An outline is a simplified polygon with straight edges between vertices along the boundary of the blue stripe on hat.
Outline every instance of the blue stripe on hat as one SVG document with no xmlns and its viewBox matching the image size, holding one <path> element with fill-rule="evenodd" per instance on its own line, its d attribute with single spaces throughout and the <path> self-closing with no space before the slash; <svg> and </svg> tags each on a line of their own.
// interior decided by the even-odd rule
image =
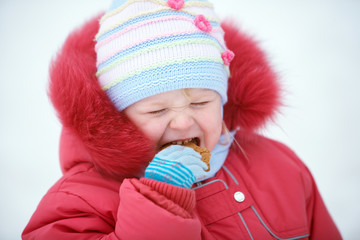
<svg viewBox="0 0 360 240">
<path fill-rule="evenodd" d="M 195 16 L 185 12 L 179 11 L 166 10 L 160 12 L 152 13 L 142 16 L 131 19 L 109 31 L 104 33 L 99 36 L 98 35 L 97 41 L 100 41 L 108 37 L 109 37 L 119 31 L 126 28 L 126 27 L 130 26 L 139 22 L 145 21 L 150 19 L 154 19 L 159 17 L 168 16 L 186 16 L 194 20 Z M 214 21 L 209 21 L 213 27 L 219 27 L 220 25 L 218 22 Z"/>
<path fill-rule="evenodd" d="M 210 61 L 198 61 L 196 62 L 187 62 L 180 64 L 175 64 L 148 70 L 128 78 L 106 90 L 106 93 L 120 111 L 140 100 L 156 94 L 177 89 L 188 88 L 202 88 L 214 90 L 220 94 L 222 100 L 222 104 L 225 104 L 227 100 L 227 81 L 228 75 L 224 66 L 222 63 Z"/>
<path fill-rule="evenodd" d="M 110 58 L 105 61 L 98 66 L 98 71 L 100 71 L 104 68 L 111 64 L 115 61 L 128 55 L 136 51 L 138 51 L 147 47 L 150 47 L 155 45 L 162 44 L 166 42 L 170 42 L 182 39 L 197 39 L 195 38 L 203 39 L 207 39 L 215 41 L 219 46 L 222 50 L 224 50 L 222 46 L 218 41 L 217 39 L 210 35 L 202 32 L 197 33 L 185 34 L 184 34 L 173 36 L 162 37 L 148 41 L 143 42 L 130 48 L 128 48 L 124 50 L 117 53 Z"/>
</svg>

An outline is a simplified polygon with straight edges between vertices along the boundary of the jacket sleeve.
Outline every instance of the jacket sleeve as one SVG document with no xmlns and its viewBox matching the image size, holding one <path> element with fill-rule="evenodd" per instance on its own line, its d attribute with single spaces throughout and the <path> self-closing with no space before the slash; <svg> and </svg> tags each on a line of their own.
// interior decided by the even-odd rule
<svg viewBox="0 0 360 240">
<path fill-rule="evenodd" d="M 314 179 L 311 174 L 309 170 L 307 170 L 311 178 L 312 184 L 312 196 L 308 206 L 308 215 L 310 226 L 311 231 L 310 235 L 310 239 L 317 240 L 325 239 L 332 240 L 338 240 L 342 239 L 341 235 L 338 229 L 329 213 L 321 196 L 317 187 Z"/>
<path fill-rule="evenodd" d="M 107 217 L 92 206 L 81 196 L 76 195 L 69 192 L 61 191 L 51 192 L 45 195 L 24 231 L 22 237 L 24 239 L 102 239 L 115 240 L 120 239 L 124 240 L 129 239 L 134 240 L 159 239 L 157 240 L 168 239 L 201 239 L 200 234 L 201 230 L 200 222 L 196 217 L 192 215 L 192 209 L 194 206 L 195 196 L 192 190 L 183 189 L 163 183 L 158 183 L 146 180 L 130 179 L 126 179 L 121 185 L 119 193 L 120 195 L 120 201 L 116 216 L 112 218 Z"/>
<path fill-rule="evenodd" d="M 62 191 L 48 193 L 44 196 L 23 232 L 22 235 L 22 239 L 30 239 L 34 240 L 51 239 L 101 239 L 104 235 L 103 233 L 113 231 L 111 225 L 111 221 L 96 213 L 96 210 L 90 205 L 84 199 L 77 195 Z"/>
<path fill-rule="evenodd" d="M 190 202 L 194 201 L 194 191 L 184 189 L 164 183 L 151 180 L 149 182 L 143 179 L 139 180 L 133 179 L 131 180 L 125 180 L 121 187 L 120 192 L 121 197 L 118 214 L 118 218 L 115 231 L 116 236 L 120 239 L 138 240 L 151 239 L 157 239 L 161 240 L 172 239 L 201 239 L 201 227 L 200 222 L 195 216 L 191 216 L 191 212 L 185 213 L 187 207 L 195 205 Z"/>
</svg>

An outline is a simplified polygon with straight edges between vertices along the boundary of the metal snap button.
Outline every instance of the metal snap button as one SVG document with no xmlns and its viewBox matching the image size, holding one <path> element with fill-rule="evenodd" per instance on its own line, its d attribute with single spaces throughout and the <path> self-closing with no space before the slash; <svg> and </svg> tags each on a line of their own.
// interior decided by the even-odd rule
<svg viewBox="0 0 360 240">
<path fill-rule="evenodd" d="M 234 195 L 234 199 L 238 202 L 243 202 L 245 200 L 245 196 L 242 192 L 238 191 L 239 192 L 235 192 Z"/>
</svg>

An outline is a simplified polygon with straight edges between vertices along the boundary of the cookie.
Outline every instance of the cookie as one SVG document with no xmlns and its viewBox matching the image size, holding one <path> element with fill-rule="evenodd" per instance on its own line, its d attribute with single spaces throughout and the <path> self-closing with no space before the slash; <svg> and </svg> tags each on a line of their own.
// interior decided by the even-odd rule
<svg viewBox="0 0 360 240">
<path fill-rule="evenodd" d="M 191 142 L 187 142 L 189 143 L 184 143 L 180 145 L 192 148 L 202 156 L 201 160 L 207 164 L 208 168 L 209 169 L 205 170 L 206 172 L 210 171 L 210 159 L 211 155 L 210 151 L 206 148 L 202 148 L 198 146 L 195 143 Z M 168 144 L 164 145 L 160 150 L 162 150 L 174 144 Z"/>
<path fill-rule="evenodd" d="M 189 143 L 182 144 L 183 146 L 190 147 L 192 148 L 202 156 L 202 158 L 201 160 L 207 164 L 208 168 L 206 171 L 207 173 L 210 169 L 210 159 L 211 155 L 210 151 L 206 148 L 202 148 L 191 142 L 187 142 Z"/>
</svg>

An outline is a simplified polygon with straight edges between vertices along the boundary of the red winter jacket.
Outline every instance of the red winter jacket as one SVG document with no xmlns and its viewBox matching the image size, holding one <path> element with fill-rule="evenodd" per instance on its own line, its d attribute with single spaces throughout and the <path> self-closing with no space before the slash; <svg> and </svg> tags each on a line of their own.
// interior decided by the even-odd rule
<svg viewBox="0 0 360 240">
<path fill-rule="evenodd" d="M 23 239 L 116 239 L 143 240 L 147 239 L 166 240 L 201 239 L 205 240 L 226 239 L 342 239 L 323 202 L 310 173 L 301 161 L 284 145 L 256 135 L 246 136 L 237 135 L 237 139 L 246 153 L 247 159 L 237 147 L 233 146 L 223 168 L 212 178 L 189 190 L 151 180 L 131 178 L 121 182 L 107 179 L 100 175 L 93 165 L 87 162 L 87 153 L 78 148 L 78 141 L 64 130 L 62 138 L 65 155 L 64 161 L 76 158 L 85 161 L 75 165 L 55 184 L 43 198 L 23 234 Z"/>
<path fill-rule="evenodd" d="M 264 56 L 253 41 L 229 25 L 223 25 L 228 47 L 237 54 L 230 67 L 231 75 L 228 94 L 229 100 L 224 109 L 224 120 L 230 129 L 240 127 L 245 130 L 237 132 L 236 139 L 241 148 L 234 144 L 222 169 L 212 178 L 198 184 L 189 190 L 152 180 L 141 178 L 144 169 L 155 153 L 153 145 L 126 117 L 122 112 L 118 112 L 98 85 L 96 77 L 95 55 L 93 38 L 98 29 L 97 19 L 93 19 L 80 29 L 71 34 L 51 66 L 50 96 L 64 127 L 61 138 L 60 158 L 63 176 L 44 196 L 23 233 L 23 239 L 160 239 L 201 239 L 342 239 L 325 207 L 310 172 L 291 150 L 279 143 L 254 134 L 253 130 L 262 125 L 274 112 L 278 104 L 279 89 L 275 76 L 268 65 Z"/>
</svg>

